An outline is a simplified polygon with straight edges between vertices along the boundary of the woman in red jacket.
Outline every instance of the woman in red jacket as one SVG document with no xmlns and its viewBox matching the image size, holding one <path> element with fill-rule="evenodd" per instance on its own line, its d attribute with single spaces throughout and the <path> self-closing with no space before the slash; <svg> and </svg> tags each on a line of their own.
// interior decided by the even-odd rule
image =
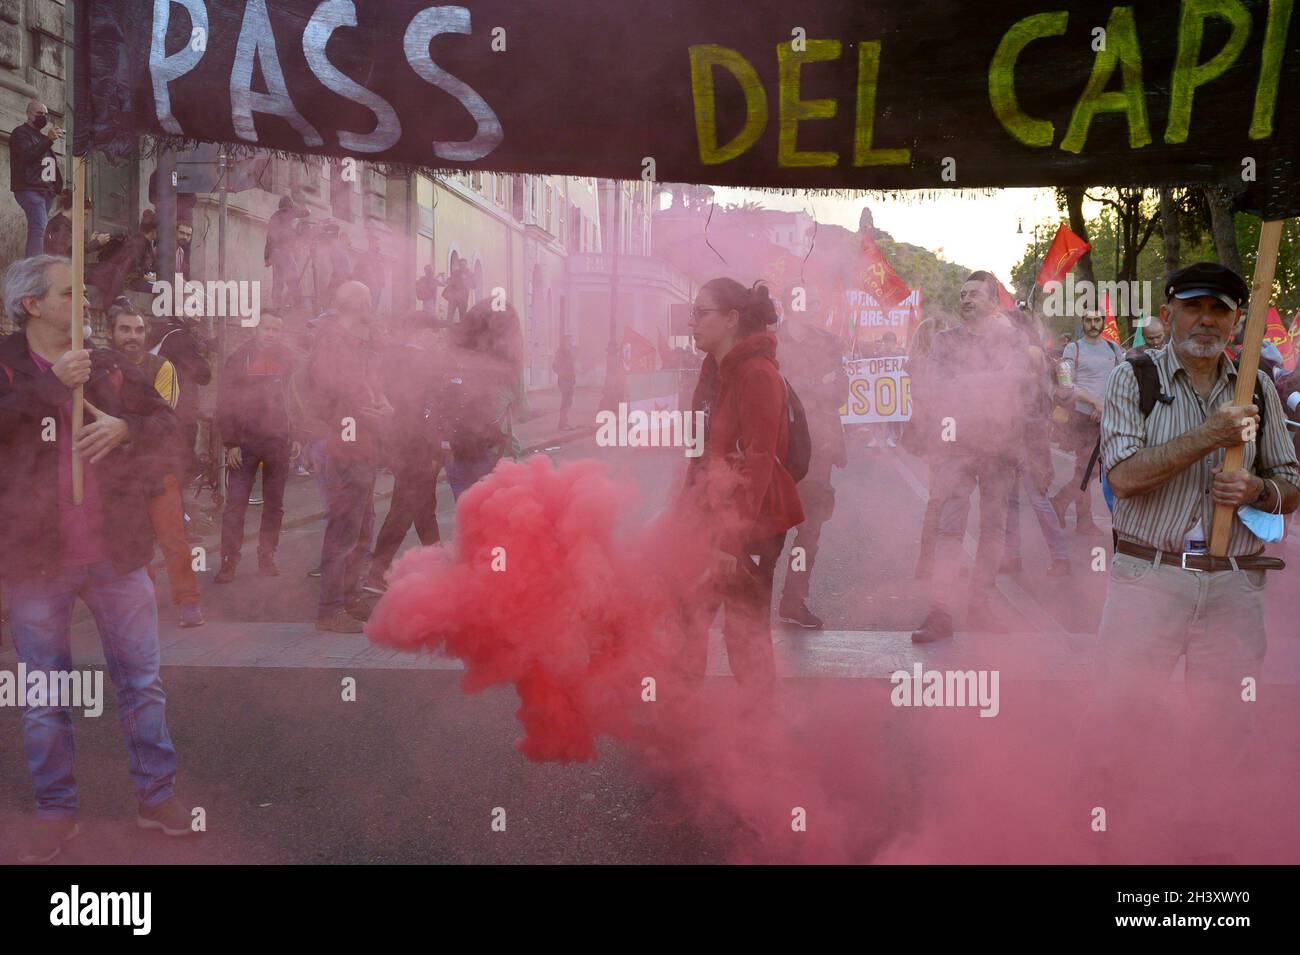
<svg viewBox="0 0 1300 955">
<path fill-rule="evenodd" d="M 724 633 L 732 671 L 741 684 L 761 690 L 772 689 L 775 679 L 770 620 L 774 572 L 788 531 L 805 519 L 794 481 L 784 467 L 789 438 L 786 387 L 776 361 L 777 338 L 767 327 L 777 323 L 776 311 L 765 286 L 748 289 L 727 277 L 706 282 L 696 297 L 690 320 L 696 347 L 707 353 L 692 400 L 692 410 L 705 413 L 704 452 L 690 464 L 686 487 L 687 506 L 698 509 L 699 527 L 705 528 L 717 557 L 712 584 L 687 629 L 685 667 L 697 676 L 704 673 L 707 654 L 707 632 L 719 604 L 725 607 Z"/>
</svg>

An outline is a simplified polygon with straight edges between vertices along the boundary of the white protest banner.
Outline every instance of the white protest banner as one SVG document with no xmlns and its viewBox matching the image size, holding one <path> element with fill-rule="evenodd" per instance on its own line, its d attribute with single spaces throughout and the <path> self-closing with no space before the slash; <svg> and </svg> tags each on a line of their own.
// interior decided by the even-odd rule
<svg viewBox="0 0 1300 955">
<path fill-rule="evenodd" d="M 859 424 L 904 421 L 909 420 L 911 415 L 910 375 L 907 369 L 908 358 L 904 355 L 854 360 L 846 363 L 846 370 L 849 377 L 849 392 L 847 402 L 839 408 L 843 424 Z"/>
</svg>

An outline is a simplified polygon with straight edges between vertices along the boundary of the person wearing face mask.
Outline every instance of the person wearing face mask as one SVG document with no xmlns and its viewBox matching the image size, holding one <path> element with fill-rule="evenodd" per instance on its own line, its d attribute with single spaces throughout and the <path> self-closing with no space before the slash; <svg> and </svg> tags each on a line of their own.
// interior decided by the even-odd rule
<svg viewBox="0 0 1300 955">
<path fill-rule="evenodd" d="M 1265 648 L 1265 570 L 1281 568 L 1282 561 L 1264 555 L 1265 542 L 1280 540 L 1284 530 L 1282 517 L 1300 506 L 1300 471 L 1277 392 L 1264 373 L 1257 373 L 1256 404 L 1236 404 L 1236 369 L 1224 354 L 1249 289 L 1234 271 L 1214 263 L 1197 263 L 1170 275 L 1159 315 L 1169 330 L 1169 345 L 1138 360 L 1122 363 L 1110 378 L 1101 425 L 1101 461 L 1116 500 L 1113 515 L 1116 542 L 1098 636 L 1096 674 L 1085 734 L 1105 765 L 1142 766 L 1185 728 L 1201 760 L 1217 759 L 1208 778 L 1239 785 L 1257 703 L 1248 700 L 1242 687 L 1258 684 Z M 1189 708 L 1187 727 L 1172 726 L 1162 717 L 1160 688 L 1167 685 L 1179 657 L 1184 657 Z M 1234 509 L 1225 557 L 1209 556 L 1207 544 L 1217 504 Z M 1155 371 L 1160 396 L 1144 414 L 1141 379 Z M 1244 445 L 1241 468 L 1223 470 L 1226 449 Z"/>
<path fill-rule="evenodd" d="M 63 191 L 63 179 L 53 152 L 55 143 L 63 134 L 63 130 L 50 122 L 48 110 L 44 104 L 32 99 L 27 106 L 25 122 L 9 133 L 11 190 L 27 221 L 25 258 L 42 254 L 50 207 L 55 197 Z"/>
</svg>

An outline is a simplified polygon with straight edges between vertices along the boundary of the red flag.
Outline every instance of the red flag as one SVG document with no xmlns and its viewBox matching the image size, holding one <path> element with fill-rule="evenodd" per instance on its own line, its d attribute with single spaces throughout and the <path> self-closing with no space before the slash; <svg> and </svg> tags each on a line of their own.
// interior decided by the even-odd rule
<svg viewBox="0 0 1300 955">
<path fill-rule="evenodd" d="M 1270 307 L 1267 314 L 1264 341 L 1272 343 L 1279 351 L 1283 359 L 1283 367 L 1293 366 L 1295 361 L 1294 350 L 1294 341 L 1291 334 L 1283 323 L 1279 312 L 1276 307 Z"/>
<path fill-rule="evenodd" d="M 888 308 L 895 307 L 910 294 L 910 288 L 895 272 L 869 234 L 864 233 L 859 264 L 859 275 L 864 289 L 883 307 Z"/>
<path fill-rule="evenodd" d="M 1295 370 L 1297 363 L 1297 359 L 1300 355 L 1300 309 L 1293 318 L 1288 336 L 1289 350 L 1284 353 L 1284 366 L 1289 371 Z"/>
<path fill-rule="evenodd" d="M 1044 287 L 1046 283 L 1062 281 L 1066 275 L 1083 255 L 1091 249 L 1090 245 L 1072 232 L 1065 223 L 1061 223 L 1051 244 L 1035 281 L 1039 287 Z"/>
<path fill-rule="evenodd" d="M 1108 295 L 1104 294 L 1102 300 L 1105 313 L 1105 321 L 1101 335 L 1101 337 L 1117 344 L 1121 344 L 1119 331 L 1116 318 L 1112 310 Z"/>
<path fill-rule="evenodd" d="M 1016 308 L 1016 301 L 1009 291 L 1008 291 L 999 280 L 998 285 L 999 308 L 1004 311 L 1014 311 Z"/>
<path fill-rule="evenodd" d="M 630 328 L 625 328 L 623 341 L 622 356 L 625 369 L 632 372 L 655 371 L 658 366 L 658 354 L 653 343 Z"/>
</svg>

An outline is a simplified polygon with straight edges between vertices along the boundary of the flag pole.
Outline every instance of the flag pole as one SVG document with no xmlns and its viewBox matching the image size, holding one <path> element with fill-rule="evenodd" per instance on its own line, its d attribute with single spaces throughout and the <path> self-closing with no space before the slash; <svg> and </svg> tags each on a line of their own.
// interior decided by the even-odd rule
<svg viewBox="0 0 1300 955">
<path fill-rule="evenodd" d="M 1262 223 L 1242 349 L 1240 354 L 1234 403 L 1238 405 L 1252 404 L 1267 316 L 1280 242 L 1283 220 L 1270 220 Z M 1215 556 L 1226 556 L 1234 508 L 1228 505 L 1216 505 L 1210 542 L 1210 553 Z M 1222 470 L 1228 472 L 1241 469 L 1244 457 L 1244 444 L 1226 449 Z"/>
<path fill-rule="evenodd" d="M 81 350 L 84 346 L 84 328 L 85 202 L 85 159 L 81 156 L 73 156 L 72 258 L 73 294 L 71 344 L 72 350 Z M 73 389 L 71 417 L 72 434 L 74 442 L 84 423 L 84 393 L 82 384 Z M 80 505 L 84 502 L 84 463 L 79 453 L 72 455 L 73 504 Z"/>
</svg>

